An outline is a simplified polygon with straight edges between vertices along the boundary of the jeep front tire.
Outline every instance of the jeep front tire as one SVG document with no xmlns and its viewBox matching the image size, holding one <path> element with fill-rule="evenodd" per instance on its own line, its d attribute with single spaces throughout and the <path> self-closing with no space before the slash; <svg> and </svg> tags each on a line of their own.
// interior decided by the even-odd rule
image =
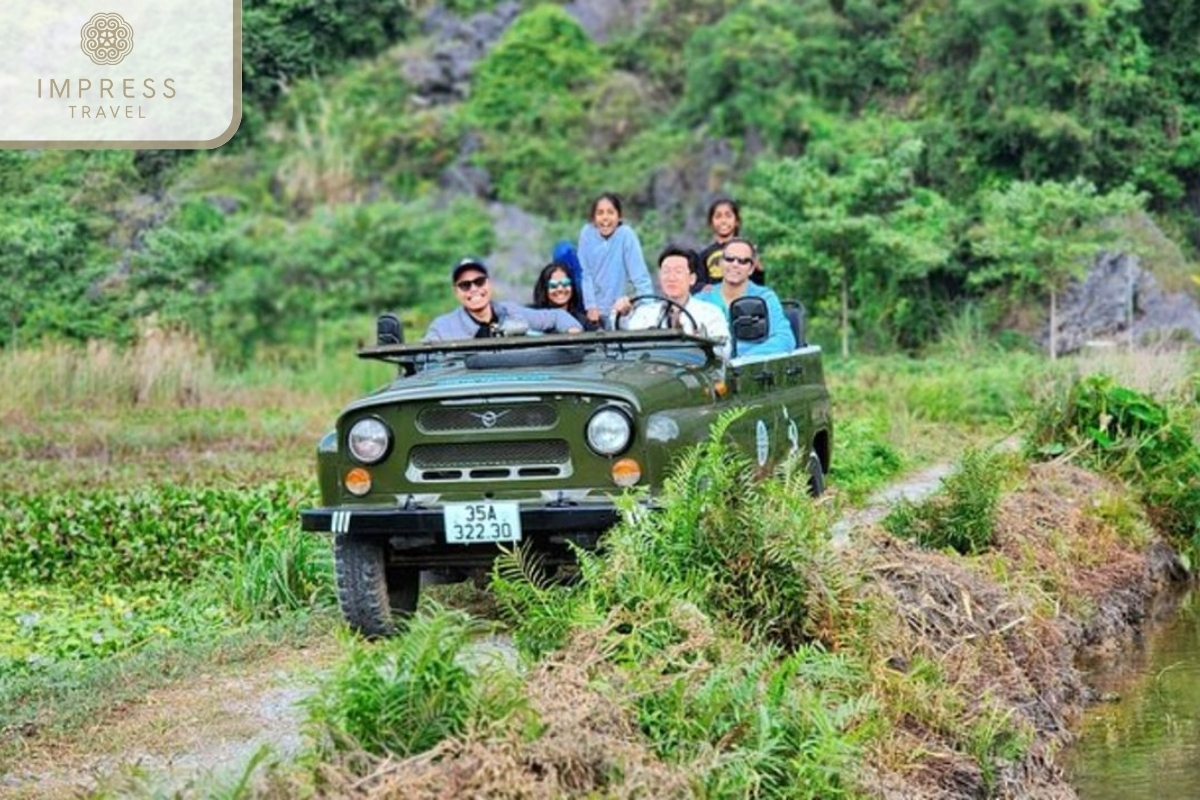
<svg viewBox="0 0 1200 800">
<path fill-rule="evenodd" d="M 394 568 L 387 565 L 385 544 L 339 534 L 334 537 L 335 573 L 339 603 L 344 617 L 353 629 L 366 637 L 373 638 L 390 635 L 396 631 L 392 613 L 407 616 L 415 610 L 419 591 L 418 571 L 414 569 Z"/>
</svg>

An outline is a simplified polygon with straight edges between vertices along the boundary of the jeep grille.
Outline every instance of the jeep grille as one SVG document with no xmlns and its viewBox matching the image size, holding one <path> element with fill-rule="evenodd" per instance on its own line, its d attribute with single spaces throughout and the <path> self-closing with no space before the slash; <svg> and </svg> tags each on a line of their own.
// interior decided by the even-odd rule
<svg viewBox="0 0 1200 800">
<path fill-rule="evenodd" d="M 416 418 L 416 427 L 423 433 L 456 433 L 478 431 L 546 430 L 557 425 L 557 412 L 553 406 L 543 403 L 530 404 L 492 405 L 473 407 L 431 407 L 423 409 Z"/>
<path fill-rule="evenodd" d="M 543 440 L 528 442 L 497 442 L 417 445 L 411 448 L 406 476 L 409 481 L 420 482 L 461 481 L 481 481 L 567 477 L 572 473 L 569 446 L 564 440 Z"/>
</svg>

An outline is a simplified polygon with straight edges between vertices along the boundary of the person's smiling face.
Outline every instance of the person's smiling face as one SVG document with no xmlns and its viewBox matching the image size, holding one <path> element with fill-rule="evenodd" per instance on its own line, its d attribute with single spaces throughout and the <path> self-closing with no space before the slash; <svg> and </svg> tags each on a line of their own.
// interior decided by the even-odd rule
<svg viewBox="0 0 1200 800">
<path fill-rule="evenodd" d="M 468 268 L 460 272 L 455 282 L 455 291 L 460 302 L 467 311 L 476 315 L 486 309 L 490 301 L 490 282 L 485 274 L 478 269 Z"/>
<path fill-rule="evenodd" d="M 592 221 L 602 236 L 606 238 L 612 235 L 620 223 L 620 215 L 616 208 L 610 200 L 605 198 L 597 201 Z"/>
<path fill-rule="evenodd" d="M 731 286 L 736 287 L 745 283 L 754 267 L 754 254 L 752 248 L 746 242 L 734 242 L 727 245 L 723 252 L 723 266 L 724 276 L 723 281 Z"/>
<path fill-rule="evenodd" d="M 714 209 L 710 223 L 713 232 L 718 241 L 727 240 L 736 234 L 738 225 L 738 219 L 732 207 L 727 203 L 722 203 Z"/>
<path fill-rule="evenodd" d="M 566 308 L 572 298 L 573 288 L 571 279 L 565 270 L 557 269 L 550 274 L 547 283 L 547 297 L 554 306 L 561 308 Z"/>
</svg>

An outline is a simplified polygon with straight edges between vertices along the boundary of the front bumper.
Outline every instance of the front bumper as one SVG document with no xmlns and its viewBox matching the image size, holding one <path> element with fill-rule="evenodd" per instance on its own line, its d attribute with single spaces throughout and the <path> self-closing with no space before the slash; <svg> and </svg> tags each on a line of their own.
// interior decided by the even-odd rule
<svg viewBox="0 0 1200 800">
<path fill-rule="evenodd" d="M 440 507 L 400 508 L 363 507 L 316 507 L 301 511 L 302 530 L 385 540 L 389 543 L 392 561 L 418 563 L 430 566 L 438 563 L 459 564 L 494 557 L 497 551 L 496 544 L 463 544 L 446 542 L 443 511 Z M 600 535 L 619 520 L 620 514 L 611 502 L 589 502 L 570 504 L 523 504 L 520 509 L 522 541 L 549 555 L 570 556 L 569 543 L 589 549 L 594 547 Z"/>
</svg>

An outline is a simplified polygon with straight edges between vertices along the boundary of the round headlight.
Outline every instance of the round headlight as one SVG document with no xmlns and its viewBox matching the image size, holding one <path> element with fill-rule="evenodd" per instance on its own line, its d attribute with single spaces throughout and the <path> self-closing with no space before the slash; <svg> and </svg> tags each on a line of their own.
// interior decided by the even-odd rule
<svg viewBox="0 0 1200 800">
<path fill-rule="evenodd" d="M 350 428 L 347 438 L 348 449 L 353 458 L 363 464 L 373 464 L 383 459 L 387 454 L 391 444 L 391 433 L 389 429 L 382 421 L 372 418 L 366 418 L 357 422 Z"/>
<path fill-rule="evenodd" d="M 599 410 L 592 416 L 587 425 L 586 432 L 588 444 L 599 455 L 610 456 L 618 454 L 628 448 L 632 435 L 632 423 L 627 414 L 614 407 L 606 407 Z"/>
</svg>

